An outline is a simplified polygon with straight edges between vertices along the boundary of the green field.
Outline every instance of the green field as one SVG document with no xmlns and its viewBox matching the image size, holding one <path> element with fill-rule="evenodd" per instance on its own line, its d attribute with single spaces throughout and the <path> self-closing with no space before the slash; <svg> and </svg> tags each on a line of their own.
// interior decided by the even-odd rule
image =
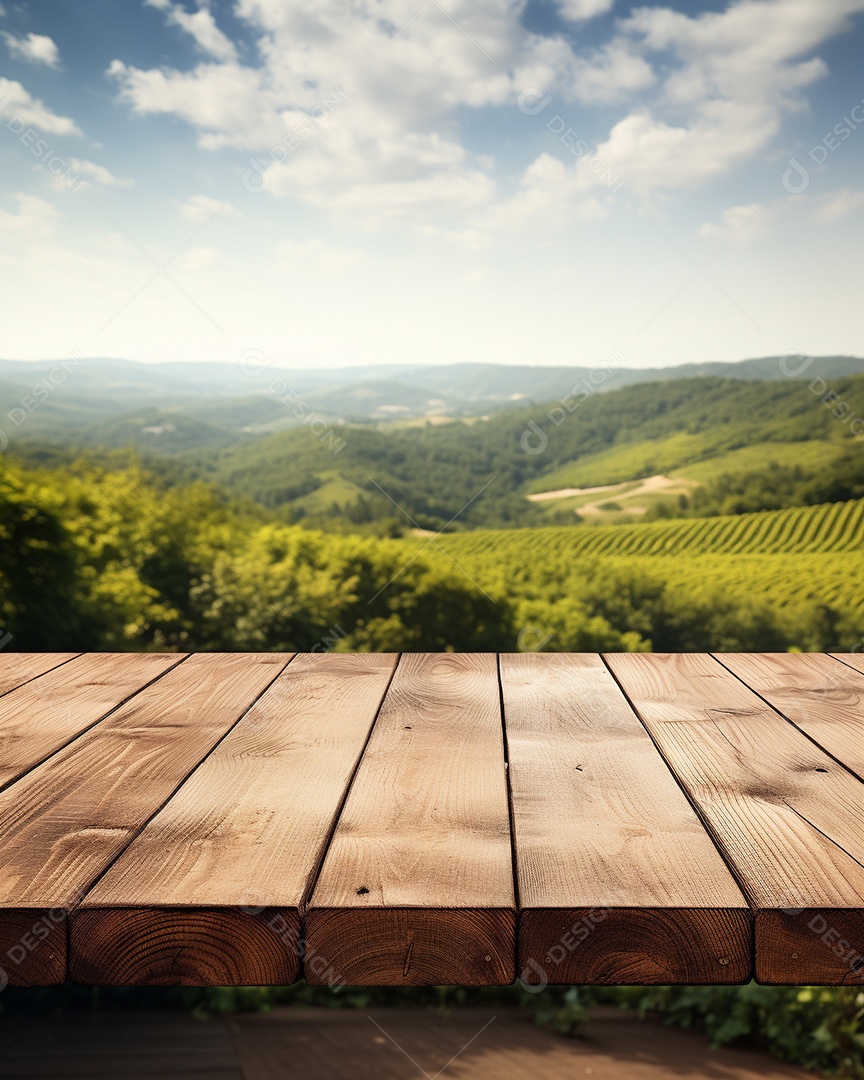
<svg viewBox="0 0 864 1080">
<path fill-rule="evenodd" d="M 294 506 L 309 514 L 324 513 L 332 506 L 344 507 L 353 504 L 363 492 L 362 488 L 343 477 L 335 471 L 320 473 L 321 486 L 308 494 L 299 498 L 294 501 Z"/>
<path fill-rule="evenodd" d="M 0 624 L 23 651 L 141 649 L 307 651 L 340 627 L 336 649 L 360 651 L 528 650 L 565 651 L 845 650 L 860 645 L 864 631 L 864 498 L 756 513 L 625 524 L 490 530 L 420 536 L 333 534 L 289 523 L 254 503 L 227 500 L 223 492 L 202 484 L 180 485 L 132 466 L 110 470 L 95 465 L 27 470 L 4 456 L 0 466 Z M 294 497 L 328 499 L 342 495 L 336 470 L 318 487 Z"/>
<path fill-rule="evenodd" d="M 479 557 L 506 554 L 519 550 L 533 559 L 565 556 L 574 559 L 590 556 L 661 555 L 680 557 L 708 554 L 755 554 L 860 553 L 864 548 L 864 500 L 736 516 L 656 522 L 613 527 L 601 526 L 583 529 L 557 528 L 475 532 L 443 537 L 438 542 L 452 555 Z"/>
<path fill-rule="evenodd" d="M 619 483 L 656 474 L 664 474 L 704 483 L 728 472 L 745 472 L 764 468 L 769 462 L 811 470 L 829 468 L 846 449 L 842 442 L 817 440 L 759 442 L 752 445 L 734 445 L 739 441 L 744 442 L 743 431 L 723 429 L 695 434 L 683 432 L 661 439 L 622 444 L 571 462 L 531 482 L 526 489 L 528 493 Z"/>
<path fill-rule="evenodd" d="M 441 537 L 436 542 L 481 589 L 514 605 L 519 626 L 528 627 L 546 650 L 565 651 L 602 647 L 607 625 L 619 633 L 606 648 L 770 650 L 835 648 L 852 649 L 864 636 L 864 500 L 735 516 L 610 526 L 478 532 Z"/>
<path fill-rule="evenodd" d="M 741 447 L 707 460 L 694 463 L 672 470 L 670 476 L 685 478 L 702 484 L 714 480 L 725 473 L 747 473 L 763 469 L 770 464 L 798 467 L 805 471 L 814 472 L 830 469 L 847 448 L 844 443 L 813 440 L 811 441 L 757 443 L 751 446 Z"/>
<path fill-rule="evenodd" d="M 720 435 L 713 432 L 694 434 L 683 432 L 663 438 L 621 444 L 599 452 L 586 455 L 564 465 L 532 481 L 525 490 L 529 493 L 546 491 L 569 487 L 587 487 L 619 483 L 660 473 L 667 473 L 692 461 L 699 461 L 716 452 L 718 444 L 722 447 L 724 442 L 734 441 L 734 437 L 724 430 Z"/>
</svg>

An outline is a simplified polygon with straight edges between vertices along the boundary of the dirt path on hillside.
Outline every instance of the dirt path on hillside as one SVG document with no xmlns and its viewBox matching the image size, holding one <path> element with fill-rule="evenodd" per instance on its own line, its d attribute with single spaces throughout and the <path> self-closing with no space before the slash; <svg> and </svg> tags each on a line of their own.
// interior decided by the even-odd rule
<svg viewBox="0 0 864 1080">
<path fill-rule="evenodd" d="M 533 502 L 542 502 L 591 494 L 603 494 L 607 497 L 589 502 L 577 508 L 576 512 L 581 516 L 603 514 L 601 507 L 608 502 L 610 493 L 617 493 L 626 497 L 628 504 L 624 509 L 629 513 L 646 513 L 647 507 L 629 504 L 631 500 L 643 495 L 667 492 L 676 494 L 693 486 L 686 481 L 659 474 L 647 478 L 632 487 L 633 481 L 610 485 L 580 488 L 563 488 L 552 491 L 532 494 L 526 497 Z"/>
</svg>

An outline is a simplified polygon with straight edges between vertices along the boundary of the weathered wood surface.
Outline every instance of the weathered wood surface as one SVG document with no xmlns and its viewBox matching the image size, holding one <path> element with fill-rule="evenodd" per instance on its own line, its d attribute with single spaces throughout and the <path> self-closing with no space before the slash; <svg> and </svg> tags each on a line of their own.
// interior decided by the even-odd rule
<svg viewBox="0 0 864 1080">
<path fill-rule="evenodd" d="M 610 667 L 736 875 L 755 912 L 755 975 L 762 982 L 800 984 L 862 980 L 864 962 L 864 785 L 709 655 L 618 654 L 607 657 Z"/>
<path fill-rule="evenodd" d="M 271 656 L 201 654 L 188 658 L 0 794 L 0 909 L 12 916 L 17 931 L 23 912 L 49 914 L 76 906 L 102 873 L 281 670 L 286 660 Z M 30 982 L 29 969 L 34 962 L 41 981 L 43 948 L 35 948 L 8 974 L 17 981 Z M 66 926 L 52 918 L 52 939 L 58 958 L 65 950 Z M 65 975 L 65 957 L 56 971 L 59 982 Z"/>
<path fill-rule="evenodd" d="M 5 787 L 93 725 L 144 687 L 181 661 L 183 657 L 152 654 L 125 656 L 93 654 L 79 657 L 53 669 L 39 679 L 28 681 L 2 697 L 0 736 L 0 788 Z"/>
<path fill-rule="evenodd" d="M 859 652 L 844 654 L 832 654 L 835 659 L 860 672 L 864 672 L 864 652 Z"/>
<path fill-rule="evenodd" d="M 864 674 L 824 654 L 718 654 L 717 659 L 780 713 L 860 778 L 864 778 Z"/>
<path fill-rule="evenodd" d="M 0 651 L 0 983 L 45 985 L 71 978 L 90 984 L 282 984 L 302 976 L 315 983 L 407 985 L 584 982 L 602 983 L 735 982 L 754 974 L 764 982 L 864 985 L 864 676 L 862 655 L 418 655 L 138 655 L 12 654 Z"/>
<path fill-rule="evenodd" d="M 78 655 L 74 653 L 22 653 L 20 654 L 6 654 L 3 658 L 3 662 L 0 668 L 0 696 L 42 674 L 51 669 L 59 666 Z"/>
<path fill-rule="evenodd" d="M 407 655 L 401 660 L 357 774 L 326 857 L 307 914 L 307 944 L 350 985 L 358 981 L 394 985 L 448 983 L 474 985 L 509 983 L 515 975 L 515 907 L 500 699 L 495 655 Z"/>
<path fill-rule="evenodd" d="M 103 876 L 71 918 L 72 978 L 91 983 L 289 984 L 300 975 L 301 914 L 352 773 L 357 765 L 397 660 L 394 656 L 311 654 L 295 659 Z"/>
<path fill-rule="evenodd" d="M 729 870 L 600 657 L 527 654 L 501 657 L 501 677 L 509 756 L 520 907 L 519 953 L 523 980 L 529 983 L 642 984 L 743 982 L 751 975 L 750 910 Z"/>
</svg>

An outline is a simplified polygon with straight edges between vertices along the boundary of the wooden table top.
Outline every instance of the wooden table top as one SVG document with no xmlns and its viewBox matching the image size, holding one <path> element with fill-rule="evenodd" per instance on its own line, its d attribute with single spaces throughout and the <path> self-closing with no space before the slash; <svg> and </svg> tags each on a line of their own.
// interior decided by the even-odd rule
<svg viewBox="0 0 864 1080">
<path fill-rule="evenodd" d="M 74 982 L 98 985 L 285 985 L 302 977 L 316 985 L 487 985 L 720 983 L 864 984 L 864 655 L 456 654 L 0 654 L 0 986 Z"/>
</svg>

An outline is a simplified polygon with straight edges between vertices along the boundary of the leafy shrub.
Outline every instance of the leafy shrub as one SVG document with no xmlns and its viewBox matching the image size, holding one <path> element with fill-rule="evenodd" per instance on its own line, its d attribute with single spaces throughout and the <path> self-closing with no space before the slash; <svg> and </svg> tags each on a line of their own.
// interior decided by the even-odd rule
<svg viewBox="0 0 864 1080">
<path fill-rule="evenodd" d="M 652 1011 L 659 1013 L 667 1024 L 702 1027 L 717 1047 L 745 1041 L 761 1045 L 779 1058 L 828 1075 L 858 1080 L 864 1076 L 864 991 L 854 987 L 770 987 L 752 983 L 741 987 L 691 987 L 621 988 L 615 992 L 620 1003 L 638 1008 L 641 1013 Z"/>
</svg>

